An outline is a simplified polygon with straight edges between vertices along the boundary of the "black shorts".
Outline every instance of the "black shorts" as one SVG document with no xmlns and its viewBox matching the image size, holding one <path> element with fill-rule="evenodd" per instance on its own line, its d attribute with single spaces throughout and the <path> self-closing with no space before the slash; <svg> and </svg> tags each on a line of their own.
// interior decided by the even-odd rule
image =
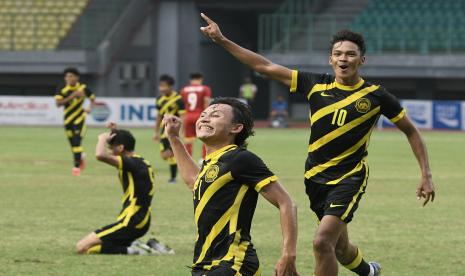
<svg viewBox="0 0 465 276">
<path fill-rule="evenodd" d="M 338 217 L 347 224 L 352 220 L 354 212 L 357 210 L 359 201 L 365 192 L 368 176 L 368 168 L 365 164 L 364 167 L 360 172 L 345 179 L 338 184 L 332 185 L 321 184 L 305 179 L 306 191 L 310 201 L 310 208 L 316 215 L 320 221 L 326 215 L 333 215 Z"/>
<path fill-rule="evenodd" d="M 126 226 L 124 220 L 124 219 L 109 225 L 103 227 L 95 231 L 95 232 L 102 242 L 110 243 L 114 245 L 125 246 L 129 246 L 132 242 L 141 237 L 145 235 L 149 229 L 150 223 L 150 215 L 147 222 L 146 220 L 145 223 L 142 227 L 139 223 L 129 222 Z"/>
<path fill-rule="evenodd" d="M 86 132 L 86 128 L 85 121 L 84 118 L 80 123 L 76 124 L 74 124 L 74 122 L 69 123 L 65 125 L 64 126 L 67 137 L 70 138 L 74 136 L 78 136 L 81 137 L 85 136 Z"/>
<path fill-rule="evenodd" d="M 192 276 L 232 276 L 236 275 L 237 272 L 231 268 L 227 267 L 219 266 L 215 266 L 217 267 L 213 267 L 211 270 L 192 270 Z"/>
</svg>

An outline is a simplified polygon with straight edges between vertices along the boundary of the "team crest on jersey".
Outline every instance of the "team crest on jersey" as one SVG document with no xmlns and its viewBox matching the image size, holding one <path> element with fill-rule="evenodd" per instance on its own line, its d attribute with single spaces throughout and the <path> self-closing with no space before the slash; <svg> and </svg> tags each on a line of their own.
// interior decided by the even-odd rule
<svg viewBox="0 0 465 276">
<path fill-rule="evenodd" d="M 210 183 L 214 181 L 218 176 L 219 170 L 219 166 L 215 165 L 213 165 L 209 168 L 208 168 L 205 174 L 205 181 L 208 183 Z"/>
<path fill-rule="evenodd" d="M 361 98 L 357 100 L 355 106 L 356 110 L 361 113 L 366 113 L 370 110 L 371 106 L 371 103 L 369 99 L 365 98 Z"/>
</svg>

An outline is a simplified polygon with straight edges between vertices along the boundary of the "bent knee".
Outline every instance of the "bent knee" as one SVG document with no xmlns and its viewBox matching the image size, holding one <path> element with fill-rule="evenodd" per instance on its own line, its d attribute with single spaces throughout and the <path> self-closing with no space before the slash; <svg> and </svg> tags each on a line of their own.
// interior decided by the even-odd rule
<svg viewBox="0 0 465 276">
<path fill-rule="evenodd" d="M 335 246 L 333 242 L 329 239 L 327 237 L 321 236 L 317 236 L 313 241 L 313 250 L 318 253 L 323 254 L 334 253 L 335 251 Z"/>
</svg>

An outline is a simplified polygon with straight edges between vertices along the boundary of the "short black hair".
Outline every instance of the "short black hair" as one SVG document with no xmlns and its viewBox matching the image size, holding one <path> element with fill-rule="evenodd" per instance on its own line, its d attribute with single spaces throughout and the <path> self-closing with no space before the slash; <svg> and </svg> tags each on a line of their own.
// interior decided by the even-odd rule
<svg viewBox="0 0 465 276">
<path fill-rule="evenodd" d="M 134 137 L 129 131 L 121 129 L 113 129 L 112 131 L 111 129 L 111 134 L 115 134 L 112 139 L 111 138 L 108 144 L 113 146 L 124 145 L 124 149 L 127 151 L 134 151 L 136 142 Z"/>
<path fill-rule="evenodd" d="M 253 131 L 254 125 L 253 116 L 251 111 L 250 106 L 242 102 L 236 98 L 230 97 L 219 97 L 213 99 L 210 105 L 219 104 L 223 104 L 231 106 L 233 110 L 233 123 L 243 124 L 243 128 L 241 132 L 236 135 L 234 142 L 236 145 L 245 147 L 247 146 L 246 142 L 247 138 L 254 135 L 254 129 Z"/>
<path fill-rule="evenodd" d="M 362 56 L 364 56 L 366 51 L 366 46 L 364 38 L 362 34 L 351 31 L 347 29 L 345 29 L 338 32 L 332 37 L 331 44 L 331 51 L 336 43 L 344 41 L 349 41 L 355 43 L 358 47 L 360 51 Z"/>
<path fill-rule="evenodd" d="M 175 81 L 173 77 L 169 75 L 165 74 L 163 75 L 161 75 L 159 79 L 160 82 L 166 82 L 168 85 L 173 86 L 175 83 Z"/>
<path fill-rule="evenodd" d="M 80 73 L 77 68 L 71 67 L 66 68 L 63 72 L 63 75 L 65 75 L 69 73 L 73 74 L 77 76 L 80 76 Z"/>
<path fill-rule="evenodd" d="M 202 73 L 198 72 L 195 72 L 190 74 L 190 78 L 191 80 L 196 79 L 203 79 L 203 77 L 204 77 Z"/>
</svg>

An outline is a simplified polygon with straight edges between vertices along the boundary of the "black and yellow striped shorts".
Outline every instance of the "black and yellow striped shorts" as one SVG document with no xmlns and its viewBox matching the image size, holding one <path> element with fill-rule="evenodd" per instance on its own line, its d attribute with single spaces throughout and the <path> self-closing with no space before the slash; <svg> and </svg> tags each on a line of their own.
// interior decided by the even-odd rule
<svg viewBox="0 0 465 276">
<path fill-rule="evenodd" d="M 339 184 L 331 185 L 323 184 L 314 182 L 308 179 L 305 179 L 306 192 L 310 201 L 310 207 L 320 221 L 324 216 L 329 215 L 337 216 L 346 223 L 350 222 L 366 189 L 368 176 L 368 171 L 366 167 L 359 173 L 349 177 Z"/>
<path fill-rule="evenodd" d="M 121 220 L 103 227 L 95 231 L 96 235 L 104 242 L 108 242 L 117 245 L 128 246 L 135 240 L 145 235 L 149 229 L 150 223 L 150 216 L 142 227 L 138 227 L 139 223 L 132 221 L 128 223 L 124 221 L 124 219 Z"/>
</svg>

